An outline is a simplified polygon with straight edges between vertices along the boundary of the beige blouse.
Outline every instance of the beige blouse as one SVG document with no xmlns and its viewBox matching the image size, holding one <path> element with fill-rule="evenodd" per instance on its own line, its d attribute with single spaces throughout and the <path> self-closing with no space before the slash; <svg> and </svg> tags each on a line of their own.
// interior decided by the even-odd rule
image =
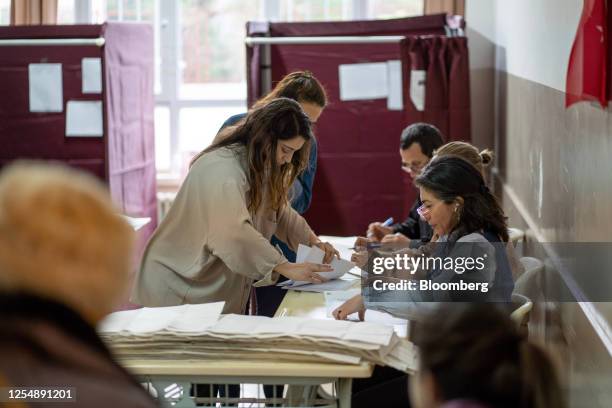
<svg viewBox="0 0 612 408">
<path fill-rule="evenodd" d="M 280 251 L 270 244 L 271 236 L 275 235 L 295 251 L 299 243 L 308 244 L 312 231 L 304 219 L 288 205 L 278 212 L 267 210 L 267 200 L 263 200 L 257 214 L 250 214 L 247 208 L 247 193 L 249 186 L 247 178 L 245 148 L 234 149 L 221 148 L 200 157 L 192 166 L 170 210 L 150 239 L 145 250 L 132 296 L 132 301 L 150 307 L 225 301 L 224 313 L 243 313 L 252 285 L 263 286 L 274 284 L 278 278 L 278 274 L 272 270 L 278 265 L 287 261 Z"/>
</svg>

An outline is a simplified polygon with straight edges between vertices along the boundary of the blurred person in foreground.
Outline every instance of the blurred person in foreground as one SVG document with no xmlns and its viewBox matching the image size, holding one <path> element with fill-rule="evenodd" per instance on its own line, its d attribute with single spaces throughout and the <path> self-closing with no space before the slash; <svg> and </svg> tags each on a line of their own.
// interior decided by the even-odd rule
<svg viewBox="0 0 612 408">
<path fill-rule="evenodd" d="M 550 356 L 539 346 L 527 340 L 520 332 L 515 323 L 500 308 L 483 304 L 456 305 L 442 307 L 426 320 L 417 332 L 415 342 L 419 348 L 419 370 L 410 380 L 410 399 L 414 408 L 546 408 L 551 407 L 562 408 L 566 405 L 556 368 Z"/>
<path fill-rule="evenodd" d="M 0 173 L 0 317 L 0 377 L 5 387 L 31 387 L 38 389 L 45 387 L 72 388 L 73 402 L 49 402 L 54 406 L 111 407 L 155 407 L 156 403 L 136 380 L 115 362 L 95 331 L 96 324 L 126 297 L 133 242 L 133 232 L 130 226 L 118 216 L 103 185 L 91 176 L 58 164 L 44 164 L 33 162 L 16 162 Z M 36 406 L 46 406 L 44 402 L 36 402 Z"/>
</svg>

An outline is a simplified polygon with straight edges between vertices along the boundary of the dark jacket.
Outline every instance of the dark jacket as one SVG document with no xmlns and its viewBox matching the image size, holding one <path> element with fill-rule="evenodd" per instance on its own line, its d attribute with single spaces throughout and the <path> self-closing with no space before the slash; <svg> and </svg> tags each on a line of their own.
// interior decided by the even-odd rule
<svg viewBox="0 0 612 408">
<path fill-rule="evenodd" d="M 76 402 L 51 403 L 37 402 L 31 406 L 84 407 L 92 408 L 101 407 L 157 407 L 156 402 L 132 376 L 116 363 L 94 329 L 76 313 L 62 304 L 30 295 L 12 295 L 0 295 L 0 376 L 7 386 L 30 387 L 70 387 L 76 390 Z"/>
</svg>

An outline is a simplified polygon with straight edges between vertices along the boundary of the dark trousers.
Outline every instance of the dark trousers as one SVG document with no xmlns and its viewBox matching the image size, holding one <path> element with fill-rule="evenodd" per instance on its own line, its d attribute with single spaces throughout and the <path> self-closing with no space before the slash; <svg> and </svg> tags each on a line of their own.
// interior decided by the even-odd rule
<svg viewBox="0 0 612 408">
<path fill-rule="evenodd" d="M 381 406 L 388 408 L 410 408 L 410 404 L 408 392 L 408 374 L 389 367 L 376 366 L 370 378 L 354 379 L 352 384 L 352 408 L 361 408 Z"/>
<path fill-rule="evenodd" d="M 194 396 L 204 398 L 211 397 L 211 387 L 212 389 L 212 396 L 217 397 L 240 398 L 240 384 L 235 384 L 227 385 L 227 394 L 226 391 L 226 386 L 221 384 L 194 384 L 192 389 L 195 391 Z M 200 406 L 207 406 L 211 407 L 216 406 L 215 402 L 210 404 L 197 404 Z M 239 404 L 229 404 L 224 406 L 236 406 Z"/>
<path fill-rule="evenodd" d="M 257 287 L 256 289 L 257 307 L 257 315 L 262 316 L 273 317 L 276 312 L 286 293 L 286 291 L 279 287 L 272 285 L 273 286 Z M 296 258 L 296 254 L 283 242 L 274 236 L 271 238 L 271 244 L 281 249 L 285 257 L 291 262 L 295 262 Z M 282 399 L 284 387 L 283 385 L 265 385 L 263 387 L 266 398 L 271 398 L 275 396 Z M 281 276 L 278 281 L 281 282 L 287 279 Z"/>
</svg>

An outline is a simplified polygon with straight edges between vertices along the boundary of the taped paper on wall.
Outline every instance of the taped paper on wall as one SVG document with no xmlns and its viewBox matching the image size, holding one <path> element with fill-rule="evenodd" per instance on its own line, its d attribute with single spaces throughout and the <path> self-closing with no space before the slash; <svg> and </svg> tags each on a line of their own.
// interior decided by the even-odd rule
<svg viewBox="0 0 612 408">
<path fill-rule="evenodd" d="M 403 97 L 402 74 L 402 65 L 400 60 L 387 60 L 388 82 L 388 90 L 389 92 L 387 102 L 387 108 L 390 110 L 403 110 Z"/>
<path fill-rule="evenodd" d="M 345 64 L 339 65 L 339 80 L 340 100 L 344 101 L 377 99 L 386 98 L 389 92 L 388 89 L 387 66 L 387 62 L 381 62 L 377 63 Z"/>
<path fill-rule="evenodd" d="M 102 101 L 67 101 L 66 124 L 66 136 L 103 137 Z"/>
<path fill-rule="evenodd" d="M 426 70 L 412 70 L 410 80 L 410 97 L 412 102 L 418 111 L 423 111 L 425 106 L 426 76 Z"/>
<path fill-rule="evenodd" d="M 29 108 L 30 112 L 63 112 L 63 94 L 62 71 L 62 65 L 58 63 L 39 63 L 28 65 L 29 93 Z"/>
<path fill-rule="evenodd" d="M 102 77 L 101 58 L 82 58 L 82 93 L 86 94 L 97 93 L 102 93 Z"/>
</svg>

